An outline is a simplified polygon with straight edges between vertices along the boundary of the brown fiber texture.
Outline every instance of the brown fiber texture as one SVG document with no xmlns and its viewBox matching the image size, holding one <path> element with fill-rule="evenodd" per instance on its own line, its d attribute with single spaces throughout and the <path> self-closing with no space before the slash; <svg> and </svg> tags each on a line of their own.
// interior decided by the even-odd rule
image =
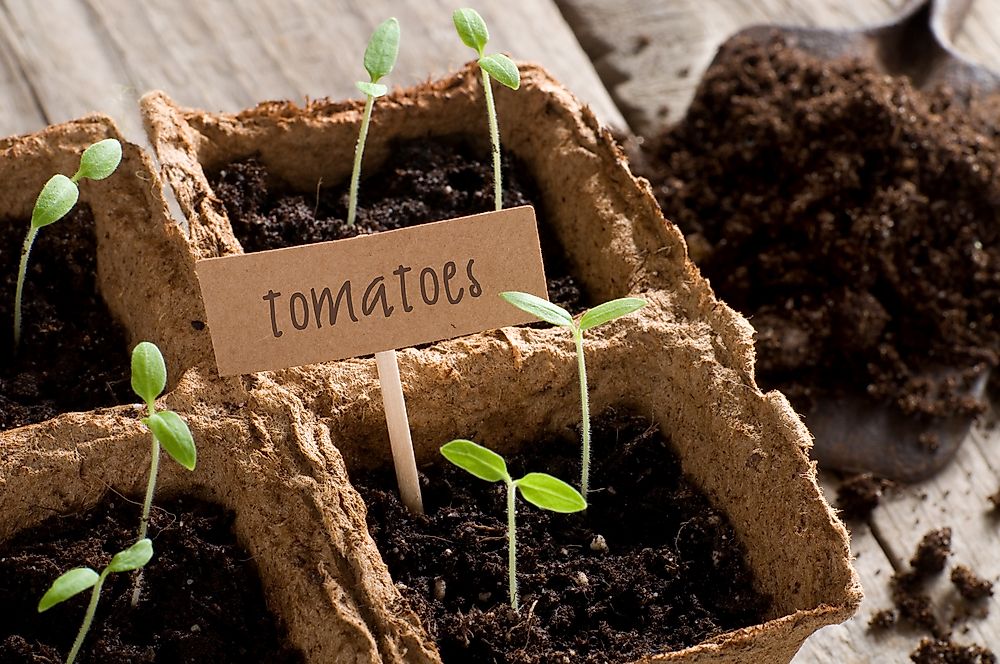
<svg viewBox="0 0 1000 664">
<path fill-rule="evenodd" d="M 685 471 L 728 516 L 747 550 L 760 590 L 775 597 L 771 619 L 682 651 L 647 657 L 643 661 L 756 663 L 789 661 L 809 633 L 852 615 L 860 601 L 860 586 L 850 563 L 846 531 L 821 496 L 809 457 L 810 435 L 780 393 L 762 393 L 754 383 L 752 330 L 747 321 L 718 300 L 689 260 L 681 234 L 663 218 L 646 182 L 635 178 L 608 132 L 600 128 L 591 112 L 535 65 L 523 65 L 521 91 L 496 90 L 503 145 L 520 159 L 543 193 L 545 217 L 593 302 L 634 294 L 650 299 L 645 311 L 589 333 L 587 352 L 594 412 L 619 404 L 654 419 L 675 443 Z M 542 435 L 566 431 L 577 422 L 579 406 L 572 344 L 564 331 L 508 327 L 399 353 L 418 462 L 433 461 L 442 442 L 466 436 L 503 452 Z M 214 114 L 179 107 L 158 91 L 141 100 L 147 129 L 191 229 L 190 255 L 201 258 L 242 252 L 205 174 L 254 154 L 274 173 L 305 192 L 348 177 L 362 105 L 358 102 L 265 103 L 239 114 Z M 330 430 L 330 444 L 309 450 L 318 468 L 339 468 L 341 456 L 351 472 L 388 463 L 388 442 L 373 360 L 357 359 L 259 374 L 243 379 L 300 404 Z M 368 174 L 385 162 L 391 142 L 451 134 L 482 138 L 486 134 L 482 93 L 475 70 L 470 67 L 449 78 L 392 94 L 377 103 L 365 159 Z M 406 616 L 376 551 L 366 547 L 352 555 L 371 558 L 370 573 L 356 582 L 379 588 L 386 603 L 383 615 L 396 618 L 383 632 L 406 644 Z M 434 644 L 425 637 L 420 647 L 389 661 L 437 661 Z M 332 472 L 321 481 L 334 493 L 353 496 L 342 475 Z"/>
<path fill-rule="evenodd" d="M 97 281 L 99 290 L 111 313 L 127 331 L 129 347 L 121 350 L 125 356 L 138 341 L 153 341 L 163 350 L 170 376 L 175 379 L 201 359 L 208 331 L 196 335 L 191 322 L 205 319 L 193 274 L 193 262 L 185 238 L 168 213 L 159 177 L 149 156 L 138 147 L 123 140 L 112 120 L 106 116 L 93 115 L 51 127 L 34 134 L 0 139 L 0 208 L 7 219 L 29 219 L 37 196 L 45 182 L 56 172 L 72 175 L 76 171 L 82 151 L 96 141 L 111 137 L 122 141 L 123 159 L 115 174 L 102 181 L 85 180 L 80 186 L 80 204 L 89 206 L 94 215 L 97 244 Z M 59 223 L 40 231 L 44 233 L 59 233 Z"/>
</svg>

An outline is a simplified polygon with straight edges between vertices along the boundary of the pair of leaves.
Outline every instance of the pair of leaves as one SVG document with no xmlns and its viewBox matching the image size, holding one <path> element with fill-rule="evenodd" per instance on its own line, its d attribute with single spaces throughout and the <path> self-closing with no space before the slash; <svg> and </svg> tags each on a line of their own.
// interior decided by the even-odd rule
<svg viewBox="0 0 1000 664">
<path fill-rule="evenodd" d="M 142 421 L 151 431 L 166 452 L 177 462 L 188 470 L 195 469 L 197 455 L 196 448 L 190 429 L 181 417 L 172 411 L 153 412 Z M 152 412 L 155 400 L 165 389 L 167 377 L 164 359 L 158 347 L 149 342 L 142 342 L 133 349 L 131 361 L 131 384 L 135 393 L 144 400 Z"/>
<path fill-rule="evenodd" d="M 568 484 L 559 479 L 544 473 L 530 473 L 515 482 L 509 475 L 505 460 L 501 456 L 489 449 L 468 440 L 455 440 L 441 447 L 441 454 L 452 463 L 478 478 L 491 482 L 502 481 L 512 483 L 526 500 L 540 508 L 550 511 L 564 513 L 578 512 L 586 509 L 587 504 L 583 496 Z"/>
<path fill-rule="evenodd" d="M 364 56 L 364 66 L 370 77 L 370 82 L 361 81 L 355 82 L 358 89 L 368 96 L 373 97 L 384 96 L 388 91 L 388 87 L 377 82 L 382 78 L 390 73 L 395 65 L 398 55 L 400 36 L 400 27 L 396 18 L 389 18 L 378 26 L 373 33 L 366 48 Z"/>
<path fill-rule="evenodd" d="M 481 15 L 475 10 L 470 8 L 457 9 L 453 14 L 453 23 L 461 39 L 465 45 L 476 50 L 479 57 L 478 64 L 487 74 L 509 88 L 516 90 L 520 87 L 520 76 L 516 64 L 508 57 L 502 54 L 496 54 L 484 55 L 484 50 L 489 40 L 489 33 L 485 22 Z"/>
<path fill-rule="evenodd" d="M 504 292 L 499 295 L 506 301 L 525 312 L 553 325 L 574 329 L 578 327 L 571 314 L 563 308 L 546 300 L 527 293 L 517 292 Z M 589 330 L 639 310 L 647 304 L 646 300 L 639 298 L 620 298 L 602 304 L 588 310 L 581 318 L 578 326 L 580 331 Z"/>
<path fill-rule="evenodd" d="M 56 605 L 61 603 L 94 586 L 100 581 L 101 576 L 88 566 L 70 570 L 59 576 L 52 584 L 40 600 L 38 606 L 38 612 L 43 612 Z M 145 566 L 154 554 L 151 542 L 148 538 L 143 538 L 127 549 L 117 553 L 105 569 L 103 574 L 127 572 L 135 570 Z"/>
<path fill-rule="evenodd" d="M 121 161 L 122 149 L 120 142 L 115 139 L 105 139 L 88 147 L 82 154 L 79 167 L 75 175 L 71 178 L 58 173 L 48 180 L 36 200 L 31 219 L 31 228 L 38 229 L 56 222 L 70 212 L 78 201 L 79 189 L 76 183 L 80 178 L 99 180 L 105 179 L 113 173 Z"/>
</svg>

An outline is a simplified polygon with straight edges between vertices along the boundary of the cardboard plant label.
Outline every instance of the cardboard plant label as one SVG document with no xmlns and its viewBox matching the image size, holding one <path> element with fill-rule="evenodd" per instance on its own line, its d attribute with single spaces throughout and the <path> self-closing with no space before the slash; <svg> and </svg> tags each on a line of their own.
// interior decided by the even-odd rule
<svg viewBox="0 0 1000 664">
<path fill-rule="evenodd" d="M 545 298 L 547 293 L 534 210 L 526 206 L 349 239 L 198 261 L 196 267 L 219 371 L 226 376 L 341 359 L 451 338 L 535 320 L 498 297 L 500 291 L 523 291 Z"/>
</svg>

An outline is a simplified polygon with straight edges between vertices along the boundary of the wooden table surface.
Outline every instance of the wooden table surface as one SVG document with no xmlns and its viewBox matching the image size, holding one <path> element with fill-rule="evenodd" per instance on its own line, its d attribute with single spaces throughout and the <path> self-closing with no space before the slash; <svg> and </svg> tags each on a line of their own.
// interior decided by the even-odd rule
<svg viewBox="0 0 1000 664">
<path fill-rule="evenodd" d="M 389 83 L 407 85 L 454 69 L 472 55 L 453 35 L 449 14 L 456 4 L 433 0 L 0 0 L 0 135 L 28 132 L 96 110 L 114 115 L 131 141 L 145 144 L 135 100 L 147 90 L 159 87 L 184 104 L 215 110 L 237 110 L 266 99 L 357 95 L 352 83 L 363 76 L 360 57 L 372 27 L 387 16 L 398 16 L 404 29 L 400 62 Z M 610 125 L 647 133 L 682 115 L 703 70 L 722 41 L 738 28 L 759 22 L 853 28 L 891 18 L 903 0 L 479 0 L 474 3 L 490 25 L 493 48 L 545 65 Z M 1000 577 L 1000 521 L 988 515 L 987 497 L 1000 487 L 1000 433 L 983 426 L 974 431 L 953 464 L 933 480 L 893 492 L 868 522 L 854 527 L 851 542 L 867 597 L 856 619 L 822 630 L 808 641 L 794 662 L 833 664 L 906 662 L 920 635 L 893 631 L 879 637 L 866 631 L 872 612 L 889 606 L 887 581 L 893 570 L 905 564 L 924 531 L 949 525 L 954 531 L 954 558 L 994 581 Z M 976 0 L 954 44 L 969 57 L 1000 70 L 1000 0 Z M 1000 610 L 956 633 L 956 642 L 974 642 L 1000 650 Z M 944 605 L 955 597 L 944 578 L 933 589 Z M 821 481 L 832 500 L 838 480 L 826 474 Z"/>
</svg>

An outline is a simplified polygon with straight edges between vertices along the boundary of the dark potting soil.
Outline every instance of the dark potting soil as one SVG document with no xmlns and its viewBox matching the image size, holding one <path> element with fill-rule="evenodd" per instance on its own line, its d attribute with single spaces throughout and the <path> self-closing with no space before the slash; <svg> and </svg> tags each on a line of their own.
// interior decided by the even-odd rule
<svg viewBox="0 0 1000 664">
<path fill-rule="evenodd" d="M 95 621 L 84 643 L 80 663 L 123 664 L 152 663 L 189 664 L 262 662 L 288 664 L 303 662 L 302 656 L 283 644 L 285 636 L 266 607 L 259 577 L 251 556 L 238 545 L 232 532 L 233 516 L 215 506 L 190 498 L 163 501 L 154 510 L 149 532 L 156 552 L 144 572 L 143 589 L 138 608 L 131 607 L 133 574 L 111 574 L 103 590 Z M 84 564 L 100 571 L 115 553 L 134 543 L 141 507 L 114 496 L 93 511 L 54 517 L 0 546 L 0 658 L 4 664 L 55 664 L 63 662 L 79 629 L 91 592 L 86 592 L 40 615 L 36 604 L 54 579 L 61 573 Z"/>
<path fill-rule="evenodd" d="M 969 602 L 976 602 L 985 598 L 993 595 L 993 583 L 986 579 L 979 577 L 975 572 L 965 565 L 958 565 L 952 569 L 950 576 L 951 581 L 962 598 Z"/>
<path fill-rule="evenodd" d="M 494 210 L 493 170 L 490 157 L 478 155 L 466 144 L 452 140 L 426 139 L 401 144 L 393 149 L 393 159 L 386 167 L 368 176 L 363 172 L 355 227 L 346 226 L 348 200 L 347 183 L 308 192 L 298 192 L 270 177 L 267 168 L 253 158 L 227 165 L 211 178 L 213 190 L 224 204 L 235 234 L 246 252 L 253 252 L 345 238 L 402 228 Z M 567 257 L 546 226 L 537 187 L 524 166 L 512 155 L 505 152 L 502 163 L 504 208 L 535 205 L 550 300 L 573 312 L 582 311 L 587 305 L 586 297 L 571 274 Z"/>
<path fill-rule="evenodd" d="M 14 219 L 0 220 L 0 261 L 2 292 L 0 299 L 0 431 L 46 420 L 62 412 L 82 411 L 129 402 L 131 393 L 127 335 L 110 314 L 96 287 L 96 240 L 93 214 L 87 206 L 79 205 L 70 215 L 53 225 L 40 230 L 30 256 L 23 298 L 21 346 L 17 354 L 13 354 L 13 322 L 14 300 L 21 250 L 29 224 L 28 220 Z"/>
<path fill-rule="evenodd" d="M 866 473 L 845 479 L 837 489 L 837 506 L 841 511 L 841 517 L 847 521 L 864 521 L 868 519 L 874 510 L 880 504 L 883 492 L 891 483 Z"/>
<path fill-rule="evenodd" d="M 763 387 L 783 389 L 800 411 L 808 413 L 818 397 L 867 393 L 912 414 L 945 415 L 977 412 L 981 406 L 950 381 L 925 375 L 932 367 L 955 367 L 969 375 L 975 366 L 996 366 L 1000 339 L 1000 159 L 995 118 L 966 110 L 947 88 L 921 93 L 906 78 L 880 75 L 862 60 L 821 61 L 776 38 L 764 45 L 741 39 L 731 41 L 704 77 L 686 119 L 654 141 L 647 167 L 662 209 L 685 233 L 692 256 L 721 298 L 749 317 L 757 332 L 757 372 Z"/>
<path fill-rule="evenodd" d="M 508 604 L 505 488 L 502 483 L 490 485 L 447 463 L 427 467 L 422 479 L 427 516 L 413 516 L 399 503 L 392 473 L 365 476 L 356 483 L 368 506 L 368 525 L 393 578 L 435 639 L 445 663 L 554 663 L 591 664 L 632 660 L 645 654 L 685 648 L 727 631 L 764 621 L 771 601 L 755 591 L 743 549 L 727 519 L 683 475 L 668 439 L 645 418 L 608 413 L 594 422 L 592 490 L 587 513 L 563 515 L 542 511 L 518 498 L 517 545 L 521 612 L 516 614 Z M 534 452 L 509 458 L 508 465 L 514 478 L 528 471 L 548 472 L 573 483 L 579 483 L 579 442 L 559 440 L 527 446 Z"/>
</svg>

